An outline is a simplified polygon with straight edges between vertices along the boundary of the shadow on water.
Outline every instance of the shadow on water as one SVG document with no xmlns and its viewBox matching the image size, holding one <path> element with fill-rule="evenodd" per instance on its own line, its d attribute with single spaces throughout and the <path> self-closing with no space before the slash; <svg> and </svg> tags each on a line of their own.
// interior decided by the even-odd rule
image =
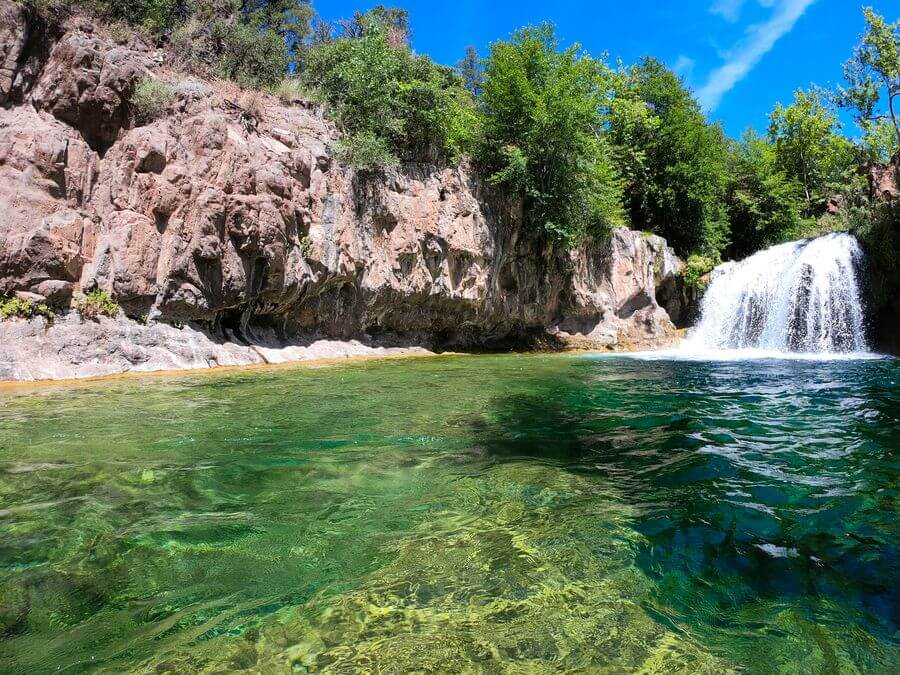
<svg viewBox="0 0 900 675">
<path fill-rule="evenodd" d="M 654 590 L 644 603 L 645 609 L 667 626 L 698 632 L 706 644 L 741 663 L 754 663 L 754 650 L 764 647 L 782 665 L 797 659 L 829 669 L 847 666 L 880 669 L 897 666 L 896 636 L 900 622 L 900 556 L 897 549 L 898 451 L 900 444 L 900 398 L 895 361 L 691 363 L 672 361 L 584 360 L 567 377 L 529 394 L 496 399 L 491 414 L 473 423 L 475 435 L 484 450 L 502 461 L 536 460 L 555 463 L 613 485 L 638 515 L 634 526 L 644 537 L 635 562 L 654 582 Z"/>
</svg>

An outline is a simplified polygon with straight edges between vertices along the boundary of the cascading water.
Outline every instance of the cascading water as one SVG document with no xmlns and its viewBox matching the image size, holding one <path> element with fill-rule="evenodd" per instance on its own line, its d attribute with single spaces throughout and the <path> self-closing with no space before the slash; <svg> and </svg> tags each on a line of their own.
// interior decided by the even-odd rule
<svg viewBox="0 0 900 675">
<path fill-rule="evenodd" d="M 685 342 L 685 350 L 751 349 L 771 352 L 834 353 L 865 352 L 864 319 L 856 272 L 862 253 L 856 239 L 848 234 L 836 233 L 809 240 L 791 242 L 771 247 L 737 263 L 727 263 L 714 270 L 710 285 L 702 300 L 700 322 Z"/>
</svg>

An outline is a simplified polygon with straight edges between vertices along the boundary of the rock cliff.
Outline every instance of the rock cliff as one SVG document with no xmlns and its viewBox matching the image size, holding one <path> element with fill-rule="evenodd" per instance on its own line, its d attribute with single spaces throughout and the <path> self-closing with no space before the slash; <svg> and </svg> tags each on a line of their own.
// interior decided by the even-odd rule
<svg viewBox="0 0 900 675">
<path fill-rule="evenodd" d="M 319 109 L 301 101 L 285 103 L 267 94 L 241 91 L 229 83 L 198 81 L 179 72 L 161 53 L 134 40 L 120 45 L 81 19 L 51 27 L 9 0 L 0 3 L 0 293 L 48 301 L 63 315 L 52 324 L 10 320 L 0 323 L 0 379 L 73 376 L 144 368 L 221 363 L 215 349 L 196 359 L 166 361 L 139 347 L 148 340 L 163 352 L 181 326 L 214 345 L 306 344 L 314 338 L 355 339 L 367 344 L 422 345 L 432 348 L 497 348 L 543 339 L 616 349 L 670 342 L 676 331 L 660 298 L 676 316 L 682 310 L 676 276 L 681 264 L 661 238 L 619 228 L 606 240 L 564 253 L 524 228 L 521 204 L 495 192 L 467 166 L 406 165 L 379 173 L 358 173 L 337 164 L 330 150 L 338 134 Z M 136 83 L 148 77 L 165 81 L 175 95 L 164 117 L 138 127 L 129 103 Z M 127 317 L 92 324 L 68 310 L 74 297 L 101 288 L 119 303 Z M 68 349 L 78 335 L 91 336 L 92 349 Z M 28 367 L 27 360 L 51 358 L 58 364 L 41 370 Z"/>
<path fill-rule="evenodd" d="M 857 225 L 854 231 L 866 255 L 865 274 L 865 292 L 868 316 L 870 345 L 879 352 L 900 355 L 900 151 L 887 164 L 869 163 L 860 168 L 860 173 L 866 178 L 870 194 L 877 206 L 867 219 Z"/>
</svg>

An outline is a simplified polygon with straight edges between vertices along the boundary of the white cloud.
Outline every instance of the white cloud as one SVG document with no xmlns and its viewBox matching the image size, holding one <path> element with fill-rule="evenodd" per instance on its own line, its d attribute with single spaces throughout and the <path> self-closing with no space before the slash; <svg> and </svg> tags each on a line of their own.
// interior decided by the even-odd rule
<svg viewBox="0 0 900 675">
<path fill-rule="evenodd" d="M 684 55 L 679 55 L 672 68 L 674 72 L 687 82 L 692 81 L 695 65 L 695 60 Z"/>
<path fill-rule="evenodd" d="M 746 0 L 715 0 L 709 11 L 713 14 L 719 15 L 727 21 L 734 22 L 739 18 L 741 9 Z"/>
<path fill-rule="evenodd" d="M 747 28 L 745 38 L 728 53 L 726 62 L 711 73 L 707 81 L 697 92 L 698 99 L 706 111 L 714 111 L 722 97 L 749 73 L 753 68 L 772 48 L 781 37 L 791 31 L 797 21 L 815 0 L 766 0 L 760 4 L 774 7 L 772 16 L 763 23 L 753 25 Z"/>
</svg>

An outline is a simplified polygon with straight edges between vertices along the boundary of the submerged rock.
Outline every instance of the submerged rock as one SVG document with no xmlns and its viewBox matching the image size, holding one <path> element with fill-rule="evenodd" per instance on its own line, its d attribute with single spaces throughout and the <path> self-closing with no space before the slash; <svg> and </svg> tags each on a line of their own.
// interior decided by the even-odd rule
<svg viewBox="0 0 900 675">
<path fill-rule="evenodd" d="M 264 327 L 285 342 L 311 336 L 349 340 L 371 336 L 384 343 L 447 348 L 489 348 L 527 343 L 537 338 L 595 348 L 648 347 L 672 341 L 676 331 L 656 292 L 677 312 L 679 294 L 672 291 L 681 264 L 662 239 L 623 229 L 571 252 L 554 250 L 539 233 L 527 231 L 520 202 L 497 193 L 469 168 L 410 164 L 382 172 L 355 172 L 334 162 L 330 150 L 339 135 L 318 109 L 285 105 L 265 94 L 243 92 L 229 84 L 204 84 L 158 66 L 151 53 L 115 44 L 76 22 L 54 31 L 6 0 L 0 0 L 0 81 L 7 106 L 0 114 L 0 293 L 33 292 L 61 305 L 80 293 L 100 288 L 114 298 L 128 316 L 168 322 L 201 322 L 210 336 L 232 331 L 243 338 Z M 133 129 L 127 101 L 136 82 L 145 76 L 168 81 L 176 97 L 165 118 Z M 66 331 L 103 332 L 101 327 L 65 322 Z M 4 346 L 0 359 L 28 358 L 25 351 Z M 3 325 L 0 339 L 22 334 L 23 328 Z M 147 329 L 136 323 L 128 339 Z M 6 378 L 25 371 L 19 367 L 6 370 Z"/>
</svg>

